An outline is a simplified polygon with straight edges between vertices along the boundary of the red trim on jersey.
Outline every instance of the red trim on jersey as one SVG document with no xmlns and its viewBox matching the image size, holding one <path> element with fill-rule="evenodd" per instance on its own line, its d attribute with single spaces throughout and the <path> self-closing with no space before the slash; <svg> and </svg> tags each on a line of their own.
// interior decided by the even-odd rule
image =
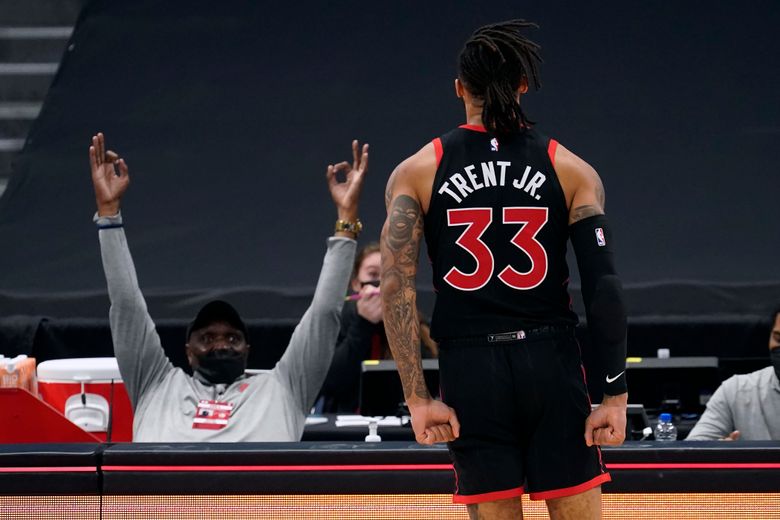
<svg viewBox="0 0 780 520">
<path fill-rule="evenodd" d="M 536 493 L 530 493 L 530 498 L 533 500 L 545 500 L 570 496 L 582 493 L 611 480 L 609 473 L 604 473 L 588 481 L 578 485 L 570 487 L 547 491 Z"/>
<path fill-rule="evenodd" d="M 465 125 L 460 125 L 459 128 L 485 133 L 487 133 L 487 132 L 486 128 L 482 125 L 478 125 L 464 124 Z"/>
<path fill-rule="evenodd" d="M 437 137 L 432 140 L 435 152 L 436 158 L 436 164 L 437 168 L 439 167 L 441 160 L 443 156 L 443 148 L 442 144 L 441 139 Z"/>
<path fill-rule="evenodd" d="M 552 165 L 555 166 L 555 154 L 559 143 L 555 140 L 554 139 L 550 139 L 548 147 L 548 154 L 550 158 Z"/>
<path fill-rule="evenodd" d="M 453 494 L 453 503 L 466 504 L 471 504 L 508 499 L 522 496 L 524 489 L 521 485 L 521 487 L 500 491 L 486 493 L 473 495 L 463 495 Z"/>
</svg>

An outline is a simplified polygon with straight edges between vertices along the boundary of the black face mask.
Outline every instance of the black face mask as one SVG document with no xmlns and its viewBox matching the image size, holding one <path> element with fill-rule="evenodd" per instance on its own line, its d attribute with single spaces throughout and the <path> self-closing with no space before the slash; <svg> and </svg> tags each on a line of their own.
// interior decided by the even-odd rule
<svg viewBox="0 0 780 520">
<path fill-rule="evenodd" d="M 770 350 L 770 359 L 775 371 L 776 376 L 780 381 L 780 347 L 777 347 Z"/>
<path fill-rule="evenodd" d="M 214 384 L 230 384 L 243 374 L 245 369 L 246 363 L 244 356 L 240 353 L 230 349 L 220 349 L 218 350 L 213 350 L 206 355 L 198 359 L 199 365 L 195 370 L 208 381 Z"/>
</svg>

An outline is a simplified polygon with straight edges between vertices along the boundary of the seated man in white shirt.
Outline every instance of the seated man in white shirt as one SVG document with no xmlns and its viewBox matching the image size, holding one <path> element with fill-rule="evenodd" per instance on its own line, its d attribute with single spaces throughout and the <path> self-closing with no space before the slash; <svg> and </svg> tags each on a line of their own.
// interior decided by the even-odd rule
<svg viewBox="0 0 780 520">
<path fill-rule="evenodd" d="M 685 440 L 780 440 L 780 306 L 772 316 L 772 328 L 769 339 L 771 366 L 748 374 L 735 375 L 723 382 L 708 402 L 705 412 Z"/>
</svg>

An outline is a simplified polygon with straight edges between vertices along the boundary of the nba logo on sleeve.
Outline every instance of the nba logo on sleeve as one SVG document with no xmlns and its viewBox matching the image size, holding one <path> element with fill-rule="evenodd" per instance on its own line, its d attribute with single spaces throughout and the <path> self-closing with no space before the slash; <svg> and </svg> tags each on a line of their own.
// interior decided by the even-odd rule
<svg viewBox="0 0 780 520">
<path fill-rule="evenodd" d="M 496 138 L 495 137 L 491 139 L 490 143 L 491 147 L 491 151 L 495 151 L 494 152 L 498 151 L 499 147 L 499 144 Z"/>
<path fill-rule="evenodd" d="M 597 228 L 596 227 L 595 232 L 597 243 L 598 246 L 602 247 L 606 246 L 606 242 L 604 233 L 602 228 Z"/>
</svg>

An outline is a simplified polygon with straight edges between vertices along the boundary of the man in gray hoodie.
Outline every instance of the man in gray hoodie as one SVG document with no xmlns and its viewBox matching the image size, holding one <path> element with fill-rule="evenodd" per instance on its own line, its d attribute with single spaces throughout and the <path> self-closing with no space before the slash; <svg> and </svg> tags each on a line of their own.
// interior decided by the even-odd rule
<svg viewBox="0 0 780 520">
<path fill-rule="evenodd" d="M 270 372 L 249 376 L 244 374 L 250 347 L 245 324 L 235 309 L 227 302 L 213 301 L 203 307 L 187 329 L 186 353 L 194 375 L 173 366 L 166 356 L 140 289 L 123 228 L 120 201 L 129 184 L 128 167 L 118 154 L 106 150 L 104 135 L 99 133 L 92 138 L 89 154 L 97 207 L 94 220 L 98 227 L 102 259 L 111 303 L 110 323 L 118 365 L 134 410 L 133 441 L 151 442 L 299 441 L 302 435 L 306 416 L 316 397 L 329 367 L 340 324 L 340 314 L 352 267 L 356 245 L 355 239 L 361 228 L 357 215 L 359 197 L 368 161 L 368 144 L 360 150 L 357 140 L 352 142 L 353 164 L 345 162 L 327 166 L 328 187 L 338 212 L 335 235 L 328 239 L 327 250 L 312 302 L 293 334 L 282 358 Z M 346 172 L 346 180 L 340 183 L 335 177 L 338 171 Z"/>
</svg>

